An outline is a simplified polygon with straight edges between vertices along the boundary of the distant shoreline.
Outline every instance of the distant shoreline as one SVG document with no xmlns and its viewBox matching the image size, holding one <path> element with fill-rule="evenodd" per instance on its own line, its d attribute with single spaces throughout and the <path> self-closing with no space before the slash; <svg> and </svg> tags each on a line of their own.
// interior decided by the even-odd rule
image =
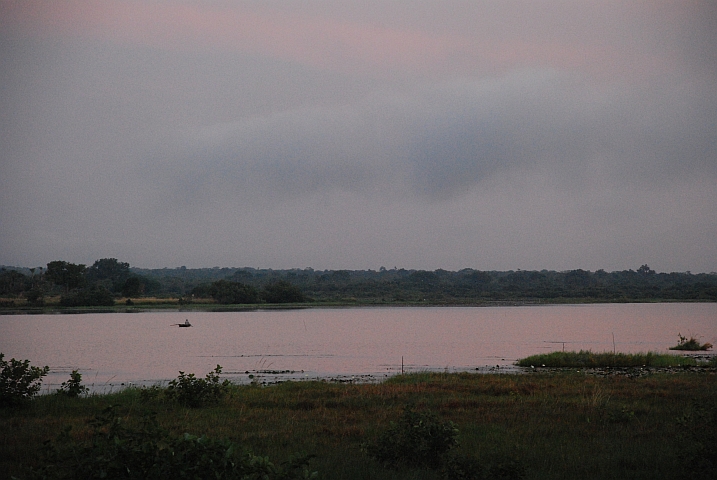
<svg viewBox="0 0 717 480">
<path fill-rule="evenodd" d="M 161 303 L 156 301 L 145 303 L 138 300 L 131 305 L 119 303 L 113 306 L 91 307 L 64 307 L 52 305 L 40 307 L 10 306 L 0 307 L 0 315 L 74 314 L 123 313 L 139 313 L 160 311 L 175 312 L 237 312 L 271 310 L 317 309 L 326 308 L 372 308 L 461 307 L 472 307 L 476 308 L 493 307 L 516 307 L 597 304 L 623 304 L 636 303 L 640 304 L 681 303 L 717 303 L 713 300 L 655 299 L 626 299 L 618 301 L 573 298 L 556 301 L 536 300 L 508 300 L 492 301 L 439 303 L 435 302 L 395 302 L 377 303 L 345 302 L 321 302 L 286 304 L 245 304 L 225 305 L 213 303 L 179 304 L 177 298 Z"/>
</svg>

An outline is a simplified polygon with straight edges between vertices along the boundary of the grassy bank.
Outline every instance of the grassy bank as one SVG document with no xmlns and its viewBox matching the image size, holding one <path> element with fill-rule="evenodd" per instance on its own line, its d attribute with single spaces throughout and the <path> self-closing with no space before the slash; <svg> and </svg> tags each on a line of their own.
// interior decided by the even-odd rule
<svg viewBox="0 0 717 480">
<path fill-rule="evenodd" d="M 519 360 L 517 364 L 523 367 L 581 368 L 631 367 L 671 367 L 696 366 L 699 362 L 694 358 L 680 355 L 653 353 L 654 352 L 632 354 L 603 352 L 599 353 L 582 350 L 578 352 L 555 352 L 530 356 Z"/>
<path fill-rule="evenodd" d="M 573 371 L 557 374 L 511 375 L 446 374 L 417 374 L 398 376 L 380 384 L 336 384 L 320 382 L 287 383 L 271 386 L 233 386 L 217 405 L 198 408 L 186 408 L 162 395 L 152 398 L 133 388 L 115 394 L 82 398 L 52 395 L 35 398 L 28 409 L 0 409 L 0 478 L 27 477 L 26 467 L 39 467 L 43 442 L 57 437 L 68 425 L 73 427 L 70 434 L 75 441 L 87 440 L 90 430 L 88 422 L 109 405 L 117 405 L 116 410 L 125 425 L 138 425 L 143 415 L 155 411 L 159 425 L 170 432 L 204 434 L 213 438 L 230 439 L 278 462 L 296 452 L 315 454 L 310 467 L 326 479 L 441 479 L 437 471 L 402 469 L 396 472 L 385 468 L 362 451 L 361 445 L 372 440 L 399 419 L 406 406 L 412 405 L 417 412 L 433 412 L 440 420 L 453 422 L 459 430 L 457 451 L 483 465 L 517 465 L 527 479 L 620 478 L 679 478 L 686 470 L 694 435 L 714 434 L 717 385 L 714 370 L 701 373 L 656 374 L 639 378 L 622 376 L 596 377 Z"/>
</svg>

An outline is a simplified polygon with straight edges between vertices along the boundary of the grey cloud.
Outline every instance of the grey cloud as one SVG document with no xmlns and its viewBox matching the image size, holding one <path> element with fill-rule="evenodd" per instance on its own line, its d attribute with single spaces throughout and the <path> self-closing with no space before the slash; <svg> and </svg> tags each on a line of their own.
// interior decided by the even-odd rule
<svg viewBox="0 0 717 480">
<path fill-rule="evenodd" d="M 711 129 L 715 121 L 716 95 L 700 90 L 690 91 L 676 81 L 654 86 L 627 87 L 619 85 L 605 92 L 585 80 L 556 72 L 522 71 L 504 77 L 482 81 L 462 81 L 418 88 L 408 93 L 371 95 L 351 105 L 305 109 L 206 128 L 185 136 L 180 154 L 169 155 L 161 164 L 160 175 L 172 177 L 183 194 L 191 195 L 190 185 L 210 184 L 226 193 L 251 198 L 266 196 L 268 201 L 338 189 L 368 195 L 406 195 L 440 200 L 458 195 L 490 180 L 496 172 L 516 169 L 531 170 L 551 169 L 567 183 L 595 181 L 595 172 L 604 172 L 606 182 L 652 182 L 657 185 L 679 175 L 716 175 L 715 150 Z"/>
<path fill-rule="evenodd" d="M 626 8 L 630 13 L 619 17 L 596 2 L 586 10 L 569 1 L 511 16 L 516 4 L 492 4 L 480 9 L 484 26 L 465 47 L 425 74 L 389 69 L 353 74 L 219 48 L 187 51 L 77 40 L 29 40 L 0 31 L 0 264 L 40 265 L 57 258 L 86 264 L 102 257 L 115 257 L 139 266 L 190 266 L 245 265 L 261 267 L 366 268 L 396 265 L 409 268 L 635 268 L 646 262 L 658 270 L 716 271 L 717 193 L 717 94 L 711 19 L 704 15 L 691 31 L 690 13 L 672 22 L 674 11 L 668 8 L 647 19 L 644 6 Z M 449 8 L 433 16 L 431 1 L 419 12 L 386 21 L 388 26 L 420 27 L 439 37 L 454 29 L 462 35 L 473 35 L 475 16 L 455 16 Z M 567 60 L 552 63 L 519 50 L 534 40 L 546 41 L 545 58 L 559 58 L 573 39 L 580 47 L 624 55 L 584 67 L 568 47 Z M 377 23 L 382 14 L 332 3 L 331 11 Z M 563 6 L 582 15 L 576 19 L 553 15 Z M 408 13 L 400 2 L 392 4 L 390 12 Z M 536 13 L 524 37 L 520 27 Z"/>
</svg>

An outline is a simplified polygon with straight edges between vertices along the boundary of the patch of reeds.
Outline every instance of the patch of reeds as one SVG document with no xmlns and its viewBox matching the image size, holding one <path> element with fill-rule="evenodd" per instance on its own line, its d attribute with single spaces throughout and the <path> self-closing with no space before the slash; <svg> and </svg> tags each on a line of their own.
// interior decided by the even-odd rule
<svg viewBox="0 0 717 480">
<path fill-rule="evenodd" d="M 519 360 L 516 365 L 525 367 L 580 368 L 636 367 L 665 367 L 692 366 L 697 365 L 696 359 L 678 355 L 655 353 L 651 352 L 630 354 L 609 352 L 597 353 L 587 350 L 582 350 L 578 352 L 555 352 L 530 356 Z"/>
</svg>

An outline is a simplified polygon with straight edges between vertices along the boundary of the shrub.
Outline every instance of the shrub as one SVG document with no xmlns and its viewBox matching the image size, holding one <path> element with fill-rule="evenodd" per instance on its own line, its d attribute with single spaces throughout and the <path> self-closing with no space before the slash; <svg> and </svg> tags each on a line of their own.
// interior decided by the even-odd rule
<svg viewBox="0 0 717 480">
<path fill-rule="evenodd" d="M 42 479 L 108 478 L 117 479 L 155 479 L 176 478 L 244 480 L 260 479 L 271 480 L 287 480 L 316 478 L 318 473 L 308 471 L 310 456 L 295 456 L 280 465 L 273 464 L 267 457 L 257 456 L 227 440 L 217 440 L 206 437 L 186 434 L 179 436 L 169 434 L 158 427 L 155 416 L 143 416 L 140 428 L 128 428 L 116 415 L 113 407 L 109 407 L 91 422 L 92 431 L 90 439 L 83 443 L 73 442 L 67 430 L 57 439 L 49 444 L 42 460 L 44 466 L 32 472 L 33 478 Z"/>
<path fill-rule="evenodd" d="M 81 384 L 82 376 L 77 370 L 73 370 L 68 381 L 61 384 L 60 389 L 56 392 L 59 394 L 65 395 L 72 398 L 75 398 L 87 393 L 89 390 L 89 388 Z"/>
<path fill-rule="evenodd" d="M 219 377 L 222 367 L 218 364 L 214 370 L 207 374 L 205 379 L 196 378 L 194 374 L 186 374 L 180 371 L 177 379 L 171 381 L 166 390 L 165 394 L 168 398 L 177 400 L 180 404 L 191 407 L 200 407 L 209 404 L 217 404 L 228 390 L 231 383 L 226 379 L 221 382 Z"/>
<path fill-rule="evenodd" d="M 397 468 L 403 465 L 413 467 L 430 468 L 435 469 L 440 467 L 444 460 L 444 455 L 457 445 L 458 428 L 451 422 L 442 422 L 431 412 L 417 412 L 408 406 L 397 423 L 391 423 L 390 427 L 378 437 L 375 442 L 364 445 L 364 450 L 373 458 L 391 468 Z"/>
<path fill-rule="evenodd" d="M 694 351 L 705 351 L 710 349 L 714 346 L 710 343 L 700 344 L 696 338 L 692 337 L 688 339 L 680 334 L 678 332 L 678 339 L 679 337 L 678 345 L 668 348 L 671 350 Z"/>
<path fill-rule="evenodd" d="M 25 404 L 41 389 L 41 378 L 49 372 L 49 366 L 40 367 L 30 366 L 29 360 L 17 360 L 13 358 L 8 362 L 3 360 L 4 354 L 0 353 L 0 406 L 20 406 Z"/>
</svg>

